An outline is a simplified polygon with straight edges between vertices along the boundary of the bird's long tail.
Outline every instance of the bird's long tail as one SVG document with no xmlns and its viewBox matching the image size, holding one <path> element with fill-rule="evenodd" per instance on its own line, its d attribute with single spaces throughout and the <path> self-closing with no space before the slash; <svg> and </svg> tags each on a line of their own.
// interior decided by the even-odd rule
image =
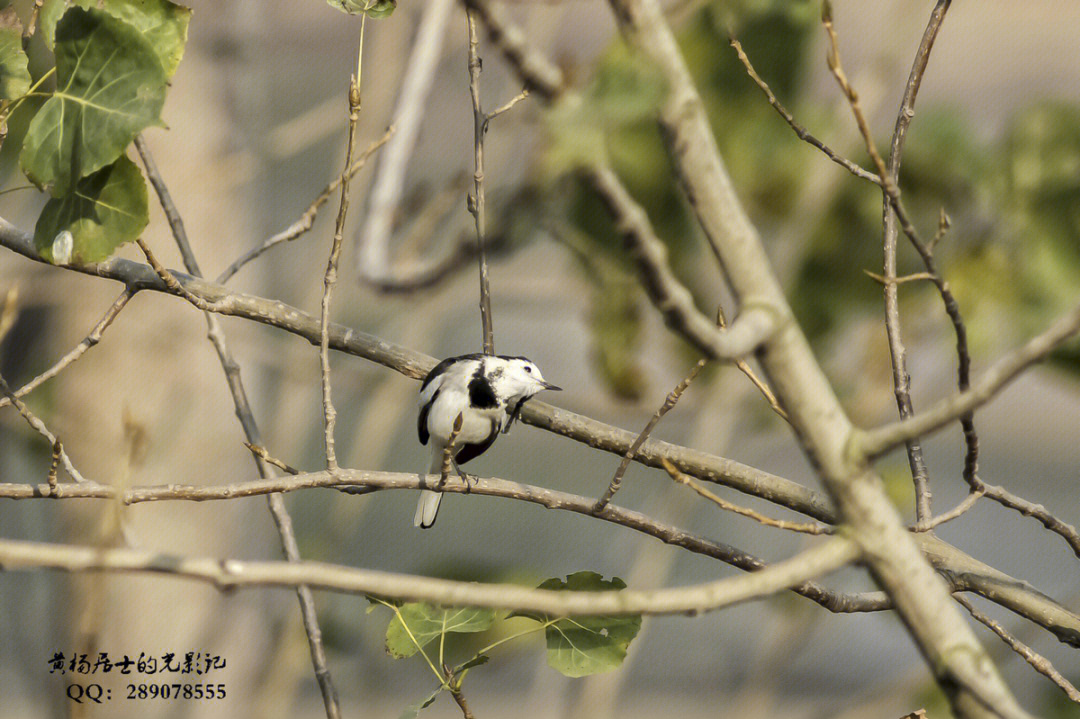
<svg viewBox="0 0 1080 719">
<path fill-rule="evenodd" d="M 428 490 L 422 490 L 414 517 L 414 526 L 422 528 L 429 528 L 434 524 L 443 494 L 439 492 Z M 432 450 L 432 457 L 428 474 L 441 475 L 444 451 L 435 451 L 437 447 Z"/>
</svg>

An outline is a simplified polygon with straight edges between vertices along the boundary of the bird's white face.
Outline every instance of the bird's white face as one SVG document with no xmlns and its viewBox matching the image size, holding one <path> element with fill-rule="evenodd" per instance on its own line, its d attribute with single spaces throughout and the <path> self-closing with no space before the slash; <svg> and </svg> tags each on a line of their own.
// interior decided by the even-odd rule
<svg viewBox="0 0 1080 719">
<path fill-rule="evenodd" d="M 556 390 L 561 389 L 545 381 L 538 367 L 531 361 L 520 358 L 507 359 L 507 363 L 502 374 L 496 381 L 500 385 L 501 395 L 512 397 L 522 397 L 531 396 L 545 389 Z"/>
</svg>

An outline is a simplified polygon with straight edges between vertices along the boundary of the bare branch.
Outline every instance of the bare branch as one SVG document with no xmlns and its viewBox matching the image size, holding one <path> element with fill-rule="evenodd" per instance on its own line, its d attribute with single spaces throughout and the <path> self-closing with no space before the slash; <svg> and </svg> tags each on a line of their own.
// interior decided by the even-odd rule
<svg viewBox="0 0 1080 719">
<path fill-rule="evenodd" d="M 557 616 L 663 614 L 678 614 L 710 611 L 774 594 L 836 570 L 859 559 L 859 551 L 854 543 L 835 536 L 788 559 L 752 573 L 685 587 L 644 591 L 560 591 L 528 588 L 512 584 L 480 584 L 354 568 L 309 561 L 247 561 L 171 556 L 159 552 L 87 547 L 0 539 L 0 567 L 7 571 L 43 567 L 70 571 L 149 572 L 205 581 L 220 589 L 266 586 L 288 587 L 309 586 L 336 592 L 372 595 L 387 599 L 428 602 L 445 606 L 471 606 L 534 612 Z"/>
<path fill-rule="evenodd" d="M 525 99 L 529 96 L 529 89 L 525 88 L 519 93 L 511 99 L 496 109 L 486 114 L 485 117 L 486 121 L 492 120 L 509 111 L 521 101 Z"/>
<path fill-rule="evenodd" d="M 713 359 L 736 359 L 751 353 L 776 331 L 781 322 L 782 311 L 771 303 L 759 302 L 745 307 L 729 329 L 720 331 L 695 306 L 689 290 L 675 277 L 668 264 L 666 246 L 656 235 L 644 210 L 632 197 L 609 166 L 593 166 L 584 170 L 585 175 L 599 195 L 616 221 L 618 230 L 622 233 L 641 271 L 643 283 L 649 295 L 669 326 Z"/>
<path fill-rule="evenodd" d="M 833 528 L 812 523 L 791 522 L 772 518 L 750 509 L 739 506 L 729 502 L 701 486 L 692 479 L 683 474 L 669 462 L 665 462 L 665 469 L 673 480 L 690 488 L 699 495 L 723 509 L 748 518 L 770 527 L 814 535 L 826 535 L 835 533 Z"/>
<path fill-rule="evenodd" d="M 624 455 L 613 476 L 605 493 L 596 503 L 594 511 L 601 511 L 611 500 L 620 487 L 624 475 L 635 455 L 664 415 L 672 409 L 692 382 L 704 367 L 707 361 L 703 359 L 698 361 L 687 376 L 671 391 Z"/>
<path fill-rule="evenodd" d="M 77 360 L 89 349 L 97 344 L 105 331 L 134 295 L 134 292 L 125 288 L 85 338 L 74 348 L 66 354 L 51 367 L 15 391 L 14 395 L 19 398 L 24 397 L 46 381 L 56 376 L 68 366 Z M 0 408 L 10 403 L 10 399 L 6 397 L 0 397 Z"/>
<path fill-rule="evenodd" d="M 391 139 L 395 134 L 395 126 L 391 125 L 381 138 L 371 143 L 350 167 L 345 175 L 339 175 L 323 189 L 307 208 L 298 220 L 282 231 L 272 236 L 255 248 L 247 252 L 236 260 L 215 279 L 218 284 L 224 284 L 244 266 L 279 244 L 294 241 L 310 230 L 320 209 L 340 186 L 345 176 L 351 179 L 365 166 L 370 157 Z"/>
<path fill-rule="evenodd" d="M 555 100 L 565 89 L 565 80 L 560 69 L 529 44 L 526 34 L 518 27 L 510 23 L 497 5 L 489 0 L 464 0 L 464 4 L 470 13 L 485 26 L 489 39 L 524 81 L 528 89 L 535 92 L 547 101 Z"/>
<path fill-rule="evenodd" d="M 261 446 L 261 436 L 240 375 L 240 367 L 231 354 L 218 318 L 212 312 L 204 312 L 209 337 L 223 369 L 237 415 L 249 444 Z M 308 641 L 314 673 L 322 695 L 327 719 L 341 719 L 337 692 L 328 668 L 311 588 L 299 585 L 296 589 L 303 624 Z M 173 235 L 188 270 L 198 277 L 201 273 L 186 233 L 182 218 L 142 136 L 138 135 L 135 143 L 151 183 L 167 216 Z M 299 548 L 288 512 L 280 495 L 271 493 L 267 498 L 270 512 L 280 537 L 284 554 L 289 562 L 300 561 Z M 255 461 L 259 475 L 265 479 L 273 477 L 273 473 L 256 452 Z M 126 290 L 134 291 L 133 285 L 128 284 Z"/>
<path fill-rule="evenodd" d="M 978 499 L 985 494 L 985 487 L 971 492 L 955 507 L 951 510 L 936 517 L 931 517 L 918 522 L 911 528 L 913 532 L 925 532 L 930 531 L 943 524 L 957 518 L 973 508 Z"/>
<path fill-rule="evenodd" d="M 74 466 L 59 440 L 48 428 L 43 421 L 39 418 L 18 398 L 4 379 L 0 375 L 0 391 L 7 399 L 9 404 L 13 404 L 20 414 L 31 427 L 48 441 L 53 449 L 54 455 L 58 455 L 63 464 L 65 469 L 75 482 L 82 483 L 87 481 Z M 50 468 L 49 477 L 54 478 L 54 468 Z M 50 487 L 56 487 L 54 483 L 50 481 Z"/>
<path fill-rule="evenodd" d="M 778 100 L 767 83 L 757 73 L 743 49 L 740 42 L 732 36 L 730 42 L 750 77 L 765 95 L 769 103 L 786 122 L 800 139 L 821 151 L 832 161 L 844 168 L 857 177 L 878 185 L 881 181 L 879 176 L 866 170 L 850 160 L 840 155 L 806 130 Z"/>
<path fill-rule="evenodd" d="M 1025 344 L 995 361 L 968 389 L 939 402 L 909 418 L 865 432 L 857 441 L 860 449 L 867 457 L 876 458 L 910 439 L 924 436 L 969 413 L 991 400 L 1025 369 L 1041 360 L 1080 332 L 1080 304 L 1074 309 L 1058 319 L 1044 332 L 1032 338 Z"/>
<path fill-rule="evenodd" d="M 495 355 L 490 294 L 486 248 L 486 203 L 484 181 L 484 138 L 487 131 L 488 116 L 483 111 L 480 96 L 480 76 L 482 63 L 478 55 L 478 38 L 475 20 L 472 11 L 467 9 L 466 14 L 468 38 L 468 60 L 469 84 L 474 120 L 474 193 L 469 197 L 468 208 L 475 220 L 478 252 L 480 295 L 479 303 L 482 327 L 483 352 L 488 355 Z"/>
<path fill-rule="evenodd" d="M 1080 703 L 1080 691 L 1053 667 L 1050 661 L 1019 640 L 1007 631 L 997 622 L 974 607 L 972 603 L 964 597 L 956 596 L 955 599 L 977 620 L 989 628 L 1038 672 L 1048 678 L 1063 691 L 1072 702 Z"/>
<path fill-rule="evenodd" d="M 1076 556 L 1080 558 L 1080 534 L 1075 527 L 1059 519 L 1052 514 L 1042 505 L 1031 502 L 1009 492 L 1002 487 L 986 484 L 979 480 L 979 490 L 989 498 L 1017 511 L 1024 516 L 1035 518 L 1047 529 L 1064 538 Z"/>
<path fill-rule="evenodd" d="M 840 60 L 838 40 L 830 12 L 825 11 L 822 18 L 829 40 L 828 65 L 848 100 L 867 149 L 882 179 L 882 187 L 898 223 L 919 255 L 941 297 L 947 315 L 954 328 L 958 360 L 957 382 L 961 393 L 970 387 L 970 372 L 971 360 L 967 337 L 967 331 L 954 295 L 938 269 L 930 247 L 922 241 L 904 206 L 896 180 L 882 159 L 860 105 L 858 95 L 847 79 Z M 977 485 L 978 438 L 971 413 L 965 413 L 959 416 L 966 444 L 963 477 L 973 490 Z M 948 3 L 940 0 L 928 27 L 929 35 L 924 34 L 924 49 L 916 59 L 917 83 L 909 86 L 905 96 L 912 104 L 906 111 L 902 108 L 901 114 L 913 113 L 914 98 L 922 73 L 919 64 L 927 59 L 936 31 Z M 929 492 L 924 481 L 925 469 L 915 464 L 913 472 L 922 494 L 923 513 L 927 511 Z M 886 222 L 893 213 L 885 212 Z M 903 394 L 898 394 L 898 402 L 902 402 Z M 911 118 L 901 119 L 908 123 Z"/>
<path fill-rule="evenodd" d="M 898 297 L 898 284 L 917 276 L 896 278 L 896 250 L 898 231 L 889 193 L 884 191 L 885 198 L 883 212 L 883 248 L 885 321 L 893 370 L 894 390 L 900 418 L 904 419 L 914 414 L 910 391 L 910 381 L 906 361 L 906 349 L 902 341 Z M 913 117 L 915 102 L 933 45 L 952 0 L 939 0 L 926 27 L 910 72 L 892 138 L 888 163 L 888 177 L 893 186 L 898 185 L 902 151 L 908 128 Z M 921 445 L 917 438 L 907 441 L 907 450 L 916 496 L 916 515 L 918 523 L 929 522 L 931 514 L 931 493 L 928 473 Z M 930 273 L 920 273 L 918 277 L 933 280 L 934 276 Z"/>
</svg>

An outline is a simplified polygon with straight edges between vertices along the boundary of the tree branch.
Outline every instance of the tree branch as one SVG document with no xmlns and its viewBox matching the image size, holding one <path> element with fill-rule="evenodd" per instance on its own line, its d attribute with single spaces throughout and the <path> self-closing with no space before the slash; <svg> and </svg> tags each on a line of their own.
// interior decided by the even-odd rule
<svg viewBox="0 0 1080 719">
<path fill-rule="evenodd" d="M 7 571 L 40 567 L 70 571 L 149 572 L 205 581 L 222 590 L 258 586 L 296 587 L 309 586 L 337 592 L 372 595 L 385 599 L 426 602 L 446 606 L 470 606 L 533 612 L 559 616 L 662 614 L 697 614 L 772 595 L 857 561 L 860 552 L 852 542 L 835 536 L 786 560 L 752 573 L 685 587 L 653 590 L 591 591 L 563 591 L 536 589 L 507 584 L 481 584 L 345 567 L 313 561 L 242 561 L 229 559 L 191 558 L 146 551 L 98 548 L 0 539 L 0 567 Z"/>
<path fill-rule="evenodd" d="M 1071 311 L 1054 321 L 1048 329 L 1032 338 L 1027 343 L 998 359 L 973 382 L 970 388 L 937 403 L 910 418 L 867 431 L 855 440 L 861 452 L 871 459 L 878 457 L 911 439 L 929 434 L 990 401 L 1025 369 L 1041 360 L 1080 332 L 1080 304 Z"/>
<path fill-rule="evenodd" d="M 207 334 L 222 366 L 239 421 L 249 444 L 261 446 L 261 436 L 240 375 L 240 367 L 231 354 L 218 318 L 212 312 L 204 312 L 208 330 Z M 296 590 L 314 672 L 323 700 L 327 719 L 341 719 L 337 692 L 328 668 L 311 588 L 297 585 Z M 166 214 L 172 232 L 186 267 L 196 276 L 202 275 L 188 238 L 181 215 L 177 209 L 162 175 L 158 169 L 148 146 L 141 134 L 136 137 L 135 144 L 152 185 Z M 267 498 L 270 512 L 280 537 L 284 554 L 289 562 L 300 561 L 300 554 L 291 519 L 280 495 L 271 493 Z M 255 454 L 255 463 L 260 476 L 265 479 L 273 477 L 273 471 Z M 130 283 L 126 289 L 132 290 Z"/>
<path fill-rule="evenodd" d="M 895 395 L 900 418 L 905 419 L 914 414 L 910 391 L 910 377 L 907 369 L 906 350 L 901 334 L 898 294 L 898 285 L 896 281 L 898 229 L 889 194 L 885 192 L 883 214 L 883 248 L 885 321 L 892 364 Z M 932 13 L 916 54 L 905 89 L 892 138 L 887 169 L 890 180 L 894 185 L 898 183 L 902 152 L 908 129 L 913 118 L 915 102 L 933 45 L 952 0 L 939 0 Z M 916 496 L 916 518 L 919 523 L 929 522 L 932 511 L 928 472 L 920 443 L 916 438 L 907 442 L 907 450 Z"/>
</svg>

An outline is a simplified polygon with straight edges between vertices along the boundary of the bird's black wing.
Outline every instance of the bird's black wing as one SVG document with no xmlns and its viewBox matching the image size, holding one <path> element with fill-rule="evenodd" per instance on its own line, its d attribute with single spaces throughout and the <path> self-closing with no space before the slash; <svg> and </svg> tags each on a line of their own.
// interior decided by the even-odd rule
<svg viewBox="0 0 1080 719">
<path fill-rule="evenodd" d="M 430 436 L 427 424 L 429 414 L 432 406 L 439 395 L 439 391 L 437 389 L 430 400 L 421 406 L 419 411 L 417 424 L 418 434 L 421 444 L 425 445 L 428 443 Z"/>
<path fill-rule="evenodd" d="M 443 374 L 452 365 L 460 361 L 476 359 L 481 359 L 484 355 L 480 353 L 472 353 L 463 355 L 447 358 L 439 362 L 428 374 L 423 381 L 420 390 L 421 393 L 435 378 Z"/>
<path fill-rule="evenodd" d="M 455 460 L 458 464 L 462 464 L 484 453 L 494 442 L 498 436 L 500 428 L 500 423 L 492 419 L 490 433 L 482 442 L 474 444 L 464 444 L 455 456 Z"/>
</svg>

